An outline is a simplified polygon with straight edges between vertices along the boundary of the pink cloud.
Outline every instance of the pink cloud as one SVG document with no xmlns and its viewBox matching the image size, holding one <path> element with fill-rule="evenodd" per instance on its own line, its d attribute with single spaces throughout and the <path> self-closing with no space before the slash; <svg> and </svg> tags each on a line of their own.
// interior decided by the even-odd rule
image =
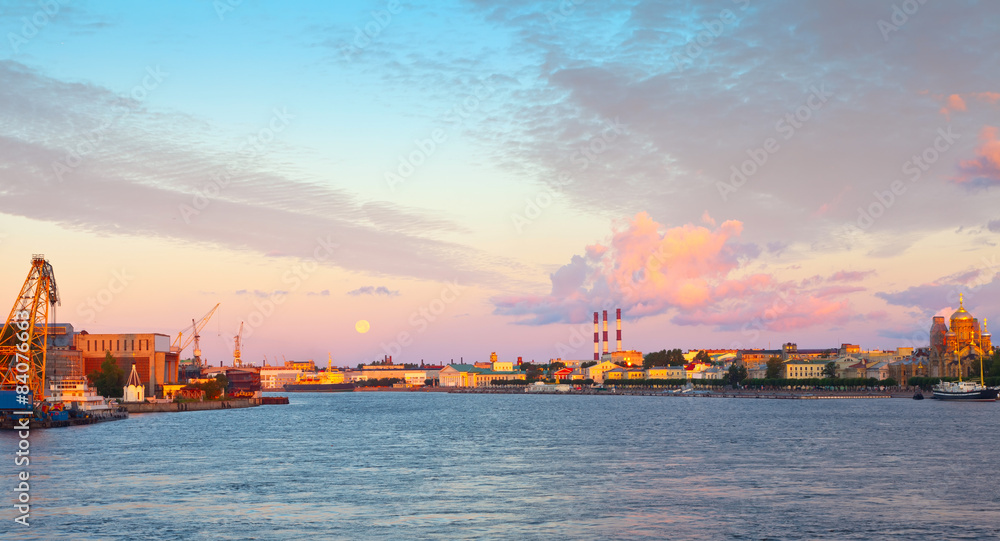
<svg viewBox="0 0 1000 541">
<path fill-rule="evenodd" d="M 868 271 L 839 271 L 833 274 L 829 279 L 829 281 L 859 281 L 867 277 L 875 274 L 875 270 L 870 270 Z"/>
<path fill-rule="evenodd" d="M 952 180 L 957 183 L 973 187 L 985 187 L 1000 184 L 1000 140 L 998 140 L 998 128 L 991 126 L 984 126 L 979 137 L 981 144 L 975 151 L 976 157 L 970 160 L 961 161 L 958 167 L 960 173 Z"/>
<path fill-rule="evenodd" d="M 740 221 L 729 220 L 713 228 L 689 224 L 666 229 L 642 211 L 625 226 L 613 232 L 611 242 L 602 250 L 586 247 L 586 256 L 573 256 L 570 262 L 551 275 L 552 289 L 549 295 L 492 298 L 496 314 L 520 317 L 519 323 L 536 325 L 559 322 L 585 322 L 594 310 L 619 306 L 629 319 L 674 312 L 673 323 L 681 325 L 713 325 L 723 328 L 751 327 L 758 329 L 787 330 L 819 324 L 836 324 L 846 322 L 850 315 L 848 302 L 841 297 L 864 288 L 827 285 L 828 280 L 818 276 L 798 282 L 782 281 L 768 273 L 745 273 L 746 263 L 761 254 L 755 245 L 738 242 L 744 226 Z M 841 280 L 849 279 L 851 272 L 840 272 Z M 866 273 L 856 273 L 855 279 L 862 279 Z"/>
<path fill-rule="evenodd" d="M 980 93 L 975 93 L 974 96 L 976 99 L 992 104 L 997 104 L 1000 100 L 1000 93 L 992 92 L 982 92 Z"/>
<path fill-rule="evenodd" d="M 995 105 L 1000 101 L 1000 93 L 992 92 L 972 92 L 972 93 L 944 95 L 933 95 L 933 99 L 944 102 L 939 112 L 949 117 L 952 112 L 964 112 L 968 110 L 966 99 L 970 99 Z"/>
</svg>

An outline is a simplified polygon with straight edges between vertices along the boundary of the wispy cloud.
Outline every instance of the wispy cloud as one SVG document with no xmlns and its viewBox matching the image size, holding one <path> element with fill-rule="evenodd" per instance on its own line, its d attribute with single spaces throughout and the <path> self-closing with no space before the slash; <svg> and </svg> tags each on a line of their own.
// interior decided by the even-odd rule
<svg viewBox="0 0 1000 541">
<path fill-rule="evenodd" d="M 384 286 L 364 286 L 348 292 L 347 294 L 353 296 L 369 295 L 376 296 L 384 296 L 391 297 L 400 295 L 399 290 L 390 290 Z"/>
<path fill-rule="evenodd" d="M 108 126 L 116 106 L 120 111 L 124 102 L 111 90 L 87 84 L 61 82 L 14 61 L 0 61 L 0 170 L 0 212 L 59 224 L 68 228 L 102 234 L 124 234 L 188 240 L 293 257 L 311 257 L 320 241 L 338 245 L 327 263 L 348 269 L 438 280 L 458 278 L 468 283 L 505 283 L 502 271 L 520 267 L 516 262 L 499 260 L 469 246 L 441 239 L 468 233 L 457 223 L 388 202 L 363 201 L 344 188 L 275 172 L 265 161 L 248 165 L 188 224 L 179 209 L 190 204 L 212 177 L 236 161 L 239 144 L 193 117 L 148 109 L 143 103 L 125 100 L 129 116 Z M 79 164 L 59 180 L 52 166 L 81 148 Z M 401 258 L 414 264 L 399 266 Z"/>
</svg>

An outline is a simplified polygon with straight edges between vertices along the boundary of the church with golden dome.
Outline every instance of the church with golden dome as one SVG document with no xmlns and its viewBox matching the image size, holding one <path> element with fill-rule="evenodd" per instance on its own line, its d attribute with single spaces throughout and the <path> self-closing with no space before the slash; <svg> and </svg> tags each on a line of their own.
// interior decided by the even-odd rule
<svg viewBox="0 0 1000 541">
<path fill-rule="evenodd" d="M 945 323 L 944 316 L 934 316 L 930 333 L 930 351 L 927 375 L 934 377 L 959 377 L 959 366 L 963 377 L 968 377 L 971 373 L 973 361 L 992 351 L 991 336 L 984 323 L 981 330 L 979 321 L 964 308 L 964 297 L 960 293 L 960 307 L 950 318 L 950 326 Z"/>
</svg>

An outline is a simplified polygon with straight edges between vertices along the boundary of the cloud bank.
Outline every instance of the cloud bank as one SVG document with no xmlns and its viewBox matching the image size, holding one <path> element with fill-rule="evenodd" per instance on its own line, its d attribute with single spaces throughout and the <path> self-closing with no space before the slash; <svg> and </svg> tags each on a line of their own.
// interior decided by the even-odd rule
<svg viewBox="0 0 1000 541">
<path fill-rule="evenodd" d="M 624 316 L 633 319 L 672 313 L 671 321 L 678 325 L 710 325 L 720 329 L 786 330 L 804 328 L 817 324 L 834 325 L 845 323 L 852 315 L 846 296 L 865 288 L 840 285 L 863 278 L 867 273 L 839 272 L 828 278 L 816 276 L 800 281 L 783 281 L 770 274 L 748 271 L 748 265 L 762 252 L 757 246 L 738 241 L 744 227 L 740 221 L 729 220 L 713 228 L 689 224 L 667 229 L 642 211 L 624 227 L 614 231 L 607 246 L 595 243 L 551 275 L 551 293 L 539 296 L 500 296 L 492 299 L 495 314 L 516 317 L 517 324 L 584 323 L 594 310 L 622 307 Z"/>
</svg>

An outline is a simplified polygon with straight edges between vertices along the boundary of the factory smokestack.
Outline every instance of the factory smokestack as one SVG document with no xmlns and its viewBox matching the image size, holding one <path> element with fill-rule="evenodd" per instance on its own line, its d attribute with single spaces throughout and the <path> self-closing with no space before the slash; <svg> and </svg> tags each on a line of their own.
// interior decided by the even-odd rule
<svg viewBox="0 0 1000 541">
<path fill-rule="evenodd" d="M 603 353 L 607 354 L 609 346 L 608 345 L 609 340 L 608 337 L 608 315 L 607 310 L 603 310 Z"/>
<path fill-rule="evenodd" d="M 599 314 L 595 310 L 594 315 L 594 360 L 599 362 Z"/>
<path fill-rule="evenodd" d="M 616 316 L 617 338 L 617 351 L 620 352 L 622 351 L 622 346 L 621 323 L 621 308 L 616 309 Z"/>
</svg>

